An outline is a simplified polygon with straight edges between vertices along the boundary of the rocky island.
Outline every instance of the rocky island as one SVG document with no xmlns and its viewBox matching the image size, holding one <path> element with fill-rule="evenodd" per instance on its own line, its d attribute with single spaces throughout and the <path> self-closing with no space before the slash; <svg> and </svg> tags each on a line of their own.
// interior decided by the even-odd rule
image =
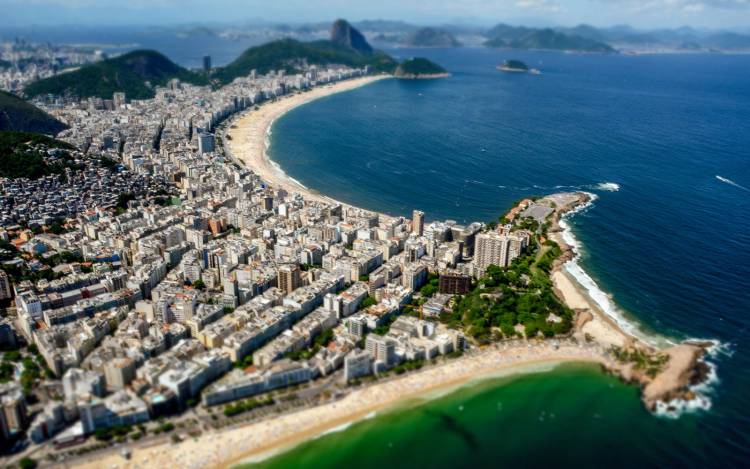
<svg viewBox="0 0 750 469">
<path fill-rule="evenodd" d="M 537 75 L 541 73 L 538 69 L 533 68 L 529 68 L 525 63 L 519 60 L 506 60 L 501 64 L 497 66 L 497 69 L 504 72 L 513 73 L 529 73 Z"/>
<path fill-rule="evenodd" d="M 393 75 L 397 78 L 404 79 L 426 79 L 443 78 L 449 76 L 449 74 L 446 69 L 425 58 L 413 58 L 404 61 L 396 67 Z"/>
</svg>

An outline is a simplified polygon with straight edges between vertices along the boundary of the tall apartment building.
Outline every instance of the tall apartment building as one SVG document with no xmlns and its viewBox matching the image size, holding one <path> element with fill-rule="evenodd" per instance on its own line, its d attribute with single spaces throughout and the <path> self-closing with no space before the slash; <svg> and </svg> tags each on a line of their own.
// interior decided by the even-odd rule
<svg viewBox="0 0 750 469">
<path fill-rule="evenodd" d="M 295 264 L 285 264 L 280 266 L 279 266 L 277 275 L 278 287 L 287 294 L 289 294 L 299 287 L 301 286 L 301 278 L 300 267 Z"/>
<path fill-rule="evenodd" d="M 476 238 L 475 263 L 478 269 L 481 273 L 485 272 L 488 266 L 493 265 L 501 267 L 507 267 L 514 259 L 518 257 L 528 244 L 530 236 L 528 232 L 522 231 L 513 232 L 505 234 L 494 231 L 478 234 Z"/>
<path fill-rule="evenodd" d="M 116 110 L 122 107 L 126 104 L 126 94 L 123 92 L 117 92 L 113 93 L 113 104 Z"/>
<path fill-rule="evenodd" d="M 198 137 L 198 145 L 200 154 L 206 153 L 213 152 L 215 148 L 215 138 L 213 134 L 205 133 L 201 133 Z"/>
<path fill-rule="evenodd" d="M 371 332 L 367 337 L 365 345 L 366 350 L 375 361 L 382 361 L 387 367 L 395 363 L 395 347 L 396 343 L 393 339 L 379 335 Z"/>
<path fill-rule="evenodd" d="M 422 211 L 414 210 L 412 220 L 412 232 L 418 236 L 422 236 L 424 232 L 424 217 L 425 213 Z"/>
<path fill-rule="evenodd" d="M 471 288 L 471 277 L 458 272 L 441 272 L 439 278 L 439 292 L 446 294 L 465 294 L 469 292 Z"/>
<path fill-rule="evenodd" d="M 0 300 L 9 299 L 12 297 L 12 293 L 11 282 L 6 272 L 0 269 Z"/>
<path fill-rule="evenodd" d="M 4 438 L 9 438 L 12 434 L 23 431 L 26 426 L 28 417 L 25 399 L 20 387 L 14 383 L 8 383 L 0 386 L 0 435 Z"/>
</svg>

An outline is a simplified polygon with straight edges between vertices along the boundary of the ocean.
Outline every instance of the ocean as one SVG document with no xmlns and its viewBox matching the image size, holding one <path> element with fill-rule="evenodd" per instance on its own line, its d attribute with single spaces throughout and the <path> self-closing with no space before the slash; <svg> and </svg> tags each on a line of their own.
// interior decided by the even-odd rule
<svg viewBox="0 0 750 469">
<path fill-rule="evenodd" d="M 588 367 L 566 366 L 535 374 L 484 382 L 437 399 L 413 404 L 326 435 L 262 463 L 263 467 L 337 467 L 346 466 L 449 467 L 542 466 L 556 463 L 659 467 L 667 465 L 691 467 L 741 466 L 750 463 L 750 422 L 744 403 L 750 389 L 747 318 L 750 301 L 750 105 L 750 57 L 723 55 L 606 56 L 464 48 L 390 51 L 402 57 L 425 55 L 449 69 L 451 78 L 429 81 L 386 80 L 299 107 L 275 122 L 269 154 L 294 179 L 334 198 L 370 209 L 408 216 L 414 208 L 426 211 L 428 219 L 451 219 L 463 222 L 494 219 L 522 197 L 566 190 L 585 190 L 598 195 L 594 205 L 567 220 L 582 254 L 572 272 L 627 326 L 655 342 L 708 339 L 719 342 L 709 360 L 717 373 L 701 390 L 708 399 L 684 404 L 677 412 L 648 413 L 641 407 L 637 390 Z M 542 71 L 541 75 L 502 74 L 494 66 L 507 58 L 517 58 Z"/>
<path fill-rule="evenodd" d="M 628 386 L 590 366 L 574 365 L 474 383 L 439 398 L 414 402 L 305 443 L 259 464 L 264 467 L 472 467 L 576 465 L 580 467 L 739 467 L 750 465 L 750 420 L 745 403 L 750 392 L 747 321 L 750 304 L 750 56 L 709 54 L 609 56 L 462 48 L 388 51 L 398 57 L 427 56 L 450 70 L 451 78 L 431 81 L 383 81 L 307 104 L 280 118 L 273 128 L 270 154 L 290 176 L 323 193 L 366 208 L 408 216 L 414 208 L 426 211 L 428 219 L 452 219 L 462 222 L 494 219 L 520 198 L 565 190 L 586 190 L 598 195 L 594 204 L 568 220 L 581 254 L 574 273 L 616 317 L 652 340 L 712 339 L 720 343 L 709 360 L 716 368 L 716 378 L 701 390 L 709 400 L 690 403 L 678 412 L 653 415 L 642 408 L 636 387 Z M 186 36 L 165 29 L 93 28 L 2 28 L 0 37 L 69 43 L 117 44 L 103 49 L 111 53 L 142 47 L 154 47 L 185 67 L 200 67 L 202 55 L 211 55 L 215 66 L 230 62 L 255 40 L 232 41 L 198 31 Z M 543 71 L 540 76 L 503 74 L 494 66 L 513 57 Z"/>
</svg>

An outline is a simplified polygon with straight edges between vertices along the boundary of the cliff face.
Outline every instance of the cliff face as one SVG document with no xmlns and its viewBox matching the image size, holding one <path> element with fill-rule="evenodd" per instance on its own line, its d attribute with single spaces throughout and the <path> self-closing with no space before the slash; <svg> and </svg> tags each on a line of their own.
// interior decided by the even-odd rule
<svg viewBox="0 0 750 469">
<path fill-rule="evenodd" d="M 358 30 L 353 27 L 345 20 L 339 19 L 334 22 L 331 31 L 331 41 L 335 44 L 351 48 L 363 54 L 369 54 L 373 52 L 372 48 L 365 38 Z"/>
</svg>

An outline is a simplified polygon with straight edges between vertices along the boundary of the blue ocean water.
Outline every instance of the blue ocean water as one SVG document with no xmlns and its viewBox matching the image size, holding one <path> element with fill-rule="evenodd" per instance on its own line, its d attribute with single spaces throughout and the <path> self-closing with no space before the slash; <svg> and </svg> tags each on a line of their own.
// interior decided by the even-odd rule
<svg viewBox="0 0 750 469">
<path fill-rule="evenodd" d="M 601 56 L 463 48 L 443 50 L 394 50 L 399 56 L 423 55 L 443 65 L 453 74 L 449 79 L 426 81 L 385 80 L 297 108 L 274 124 L 270 154 L 291 176 L 312 188 L 354 205 L 406 216 L 415 208 L 426 211 L 428 219 L 487 220 L 495 218 L 520 197 L 570 189 L 588 190 L 598 195 L 595 205 L 571 219 L 572 229 L 582 245 L 581 266 L 613 300 L 622 314 L 646 331 L 676 340 L 688 338 L 716 339 L 724 345 L 712 360 L 717 366 L 719 382 L 708 391 L 712 406 L 684 418 L 693 419 L 715 455 L 731 462 L 750 461 L 750 422 L 744 405 L 750 386 L 747 325 L 750 297 L 750 57 L 722 55 Z M 540 76 L 499 73 L 494 66 L 507 58 L 517 58 L 543 71 Z M 680 445 L 679 451 L 690 453 L 692 445 Z M 636 457 L 632 463 L 656 464 Z"/>
</svg>

